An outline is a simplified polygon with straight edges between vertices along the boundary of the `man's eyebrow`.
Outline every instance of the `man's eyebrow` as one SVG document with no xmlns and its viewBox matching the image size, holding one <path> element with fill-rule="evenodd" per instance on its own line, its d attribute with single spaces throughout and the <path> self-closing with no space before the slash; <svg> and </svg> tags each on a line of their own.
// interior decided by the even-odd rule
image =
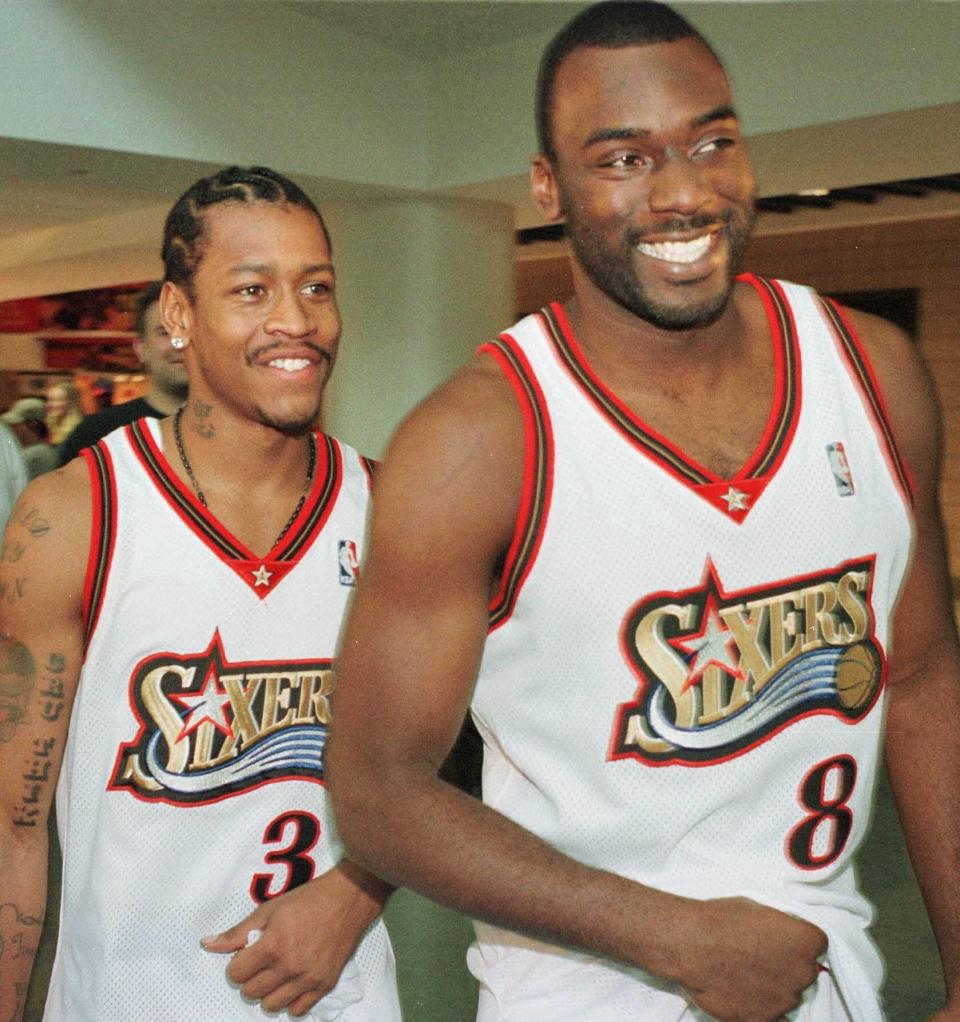
<svg viewBox="0 0 960 1022">
<path fill-rule="evenodd" d="M 230 272 L 232 275 L 259 274 L 264 274 L 270 271 L 270 267 L 266 264 L 241 263 L 231 267 Z"/>
<path fill-rule="evenodd" d="M 583 148 L 588 148 L 596 143 L 614 141 L 627 141 L 649 137 L 651 133 L 650 129 L 623 127 L 621 128 L 603 128 L 595 131 L 583 142 Z"/>
<path fill-rule="evenodd" d="M 268 264 L 240 263 L 230 268 L 230 274 L 236 276 L 248 274 L 260 275 L 272 272 L 274 268 Z M 334 272 L 334 265 L 329 262 L 306 264 L 300 271 L 301 275 L 306 275 L 323 272 Z"/>
<path fill-rule="evenodd" d="M 629 141 L 647 138 L 652 134 L 650 129 L 637 127 L 600 128 L 589 135 L 583 144 L 584 150 L 595 144 L 613 141 Z M 715 121 L 731 119 L 737 120 L 738 116 L 734 108 L 726 103 L 714 108 L 695 118 L 689 123 L 691 127 L 700 127 Z"/>
<path fill-rule="evenodd" d="M 731 119 L 738 120 L 738 116 L 734 108 L 728 104 L 724 104 L 719 106 L 696 118 L 691 123 L 691 127 L 699 127 L 710 123 L 714 121 Z"/>
</svg>

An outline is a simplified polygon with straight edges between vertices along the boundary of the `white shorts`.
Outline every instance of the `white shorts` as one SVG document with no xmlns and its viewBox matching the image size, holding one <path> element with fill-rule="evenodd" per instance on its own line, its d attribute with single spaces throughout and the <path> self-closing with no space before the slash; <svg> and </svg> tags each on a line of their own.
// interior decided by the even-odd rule
<svg viewBox="0 0 960 1022">
<path fill-rule="evenodd" d="M 644 973 L 598 959 L 512 936 L 510 942 L 476 943 L 468 950 L 467 965 L 480 984 L 477 1022 L 602 1022 L 713 1022 L 712 1017 L 697 1008 L 673 986 Z M 830 972 L 825 969 L 806 993 L 802 1005 L 789 1016 L 793 1022 L 853 1022 Z"/>
</svg>

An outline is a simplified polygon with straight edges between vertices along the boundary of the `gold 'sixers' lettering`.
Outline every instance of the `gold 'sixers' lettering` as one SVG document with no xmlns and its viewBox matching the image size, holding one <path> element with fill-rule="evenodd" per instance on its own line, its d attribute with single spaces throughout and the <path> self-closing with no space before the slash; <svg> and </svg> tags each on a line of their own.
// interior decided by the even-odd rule
<svg viewBox="0 0 960 1022">
<path fill-rule="evenodd" d="M 233 664 L 225 658 L 218 633 L 205 652 L 186 656 L 159 654 L 143 661 L 134 672 L 131 683 L 132 704 L 142 726 L 135 740 L 122 746 L 111 786 L 135 789 L 140 795 L 180 802 L 205 800 L 248 787 L 265 779 L 289 775 L 322 777 L 322 750 L 331 718 L 330 697 L 336 684 L 332 660 L 287 663 Z M 271 755 L 257 758 L 269 746 Z M 203 785 L 190 779 L 204 777 Z"/>
<path fill-rule="evenodd" d="M 816 708 L 854 719 L 867 711 L 882 680 L 882 660 L 873 636 L 873 617 L 870 605 L 873 558 L 848 564 L 821 575 L 741 593 L 725 594 L 710 564 L 702 586 L 689 592 L 660 594 L 639 602 L 625 619 L 623 646 L 633 669 L 643 679 L 637 700 L 621 706 L 614 737 L 613 756 L 634 755 L 644 759 L 704 761 L 748 747 L 784 720 L 783 712 L 755 712 L 751 719 L 755 725 L 715 747 L 698 739 L 687 753 L 665 734 L 697 733 L 730 719 L 761 698 L 768 687 L 778 685 L 778 707 L 788 705 L 793 718 Z M 831 672 L 831 684 L 801 685 L 815 668 L 818 677 Z M 850 676 L 857 664 L 864 675 L 855 701 Z M 858 658 L 843 660 L 844 651 L 859 645 L 867 647 Z M 715 728 L 716 734 L 732 735 L 733 727 Z M 844 676 L 839 687 L 835 681 L 838 669 Z M 654 722 L 668 720 L 668 726 L 657 727 Z M 783 702 L 790 687 L 796 694 Z"/>
</svg>

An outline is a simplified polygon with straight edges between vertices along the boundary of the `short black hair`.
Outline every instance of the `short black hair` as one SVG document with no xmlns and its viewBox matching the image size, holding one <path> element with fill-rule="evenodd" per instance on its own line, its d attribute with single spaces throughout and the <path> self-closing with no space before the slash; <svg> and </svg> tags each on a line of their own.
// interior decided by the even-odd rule
<svg viewBox="0 0 960 1022">
<path fill-rule="evenodd" d="M 225 201 L 252 203 L 259 201 L 296 206 L 315 214 L 330 247 L 329 234 L 318 208 L 305 192 L 291 180 L 268 167 L 256 166 L 247 168 L 231 166 L 194 183 L 174 204 L 165 222 L 162 252 L 166 280 L 179 285 L 193 298 L 193 278 L 203 254 L 204 226 L 204 210 L 210 206 Z"/>
<path fill-rule="evenodd" d="M 149 310 L 159 300 L 163 281 L 153 281 L 137 296 L 135 308 L 135 329 L 139 339 L 145 339 L 146 325 L 146 317 Z"/>
<path fill-rule="evenodd" d="M 576 49 L 591 47 L 614 49 L 674 41 L 686 38 L 695 38 L 701 41 L 720 63 L 708 41 L 684 18 L 666 5 L 648 0 L 607 0 L 585 9 L 565 25 L 545 49 L 540 65 L 536 90 L 536 122 L 539 151 L 552 160 L 556 158 L 552 128 L 552 110 L 555 78 L 563 61 Z"/>
</svg>

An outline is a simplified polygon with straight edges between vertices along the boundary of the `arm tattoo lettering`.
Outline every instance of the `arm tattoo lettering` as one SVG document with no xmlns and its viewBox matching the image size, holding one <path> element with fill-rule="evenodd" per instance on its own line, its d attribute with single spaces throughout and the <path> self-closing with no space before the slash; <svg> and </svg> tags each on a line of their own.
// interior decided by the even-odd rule
<svg viewBox="0 0 960 1022">
<path fill-rule="evenodd" d="M 202 401 L 198 399 L 194 401 L 193 405 L 194 413 L 194 428 L 198 435 L 204 438 L 210 438 L 214 436 L 216 431 L 210 419 L 213 408 L 211 404 Z"/>
<path fill-rule="evenodd" d="M 51 765 L 50 754 L 56 744 L 54 737 L 33 740 L 33 753 L 27 760 L 22 774 L 23 786 L 21 797 L 14 810 L 13 822 L 16 827 L 32 828 L 42 822 L 39 805 L 44 787 L 51 781 Z"/>
<path fill-rule="evenodd" d="M 39 691 L 38 706 L 41 718 L 53 722 L 59 719 L 65 707 L 65 687 L 61 675 L 65 669 L 65 659 L 63 655 L 58 653 L 51 653 L 46 668 L 47 676 L 44 680 L 44 685 Z"/>
<path fill-rule="evenodd" d="M 0 743 L 9 741 L 18 725 L 29 719 L 28 704 L 36 679 L 36 672 L 33 658 L 27 647 L 11 638 L 0 638 Z"/>
<path fill-rule="evenodd" d="M 13 935 L 35 943 L 39 935 L 38 931 L 42 926 L 44 919 L 43 914 L 36 916 L 24 912 L 19 906 L 12 902 L 0 903 L 0 945 L 4 949 L 0 953 L 5 958 L 10 959 L 10 947 Z"/>
<path fill-rule="evenodd" d="M 34 916 L 23 912 L 19 906 L 12 902 L 0 903 L 0 976 L 7 984 L 13 979 L 13 991 L 15 999 L 10 1016 L 4 1016 L 5 1022 L 21 1019 L 28 990 L 28 982 L 9 973 L 22 974 L 36 956 L 44 916 Z M 24 965 L 17 964 L 25 958 Z"/>
</svg>

